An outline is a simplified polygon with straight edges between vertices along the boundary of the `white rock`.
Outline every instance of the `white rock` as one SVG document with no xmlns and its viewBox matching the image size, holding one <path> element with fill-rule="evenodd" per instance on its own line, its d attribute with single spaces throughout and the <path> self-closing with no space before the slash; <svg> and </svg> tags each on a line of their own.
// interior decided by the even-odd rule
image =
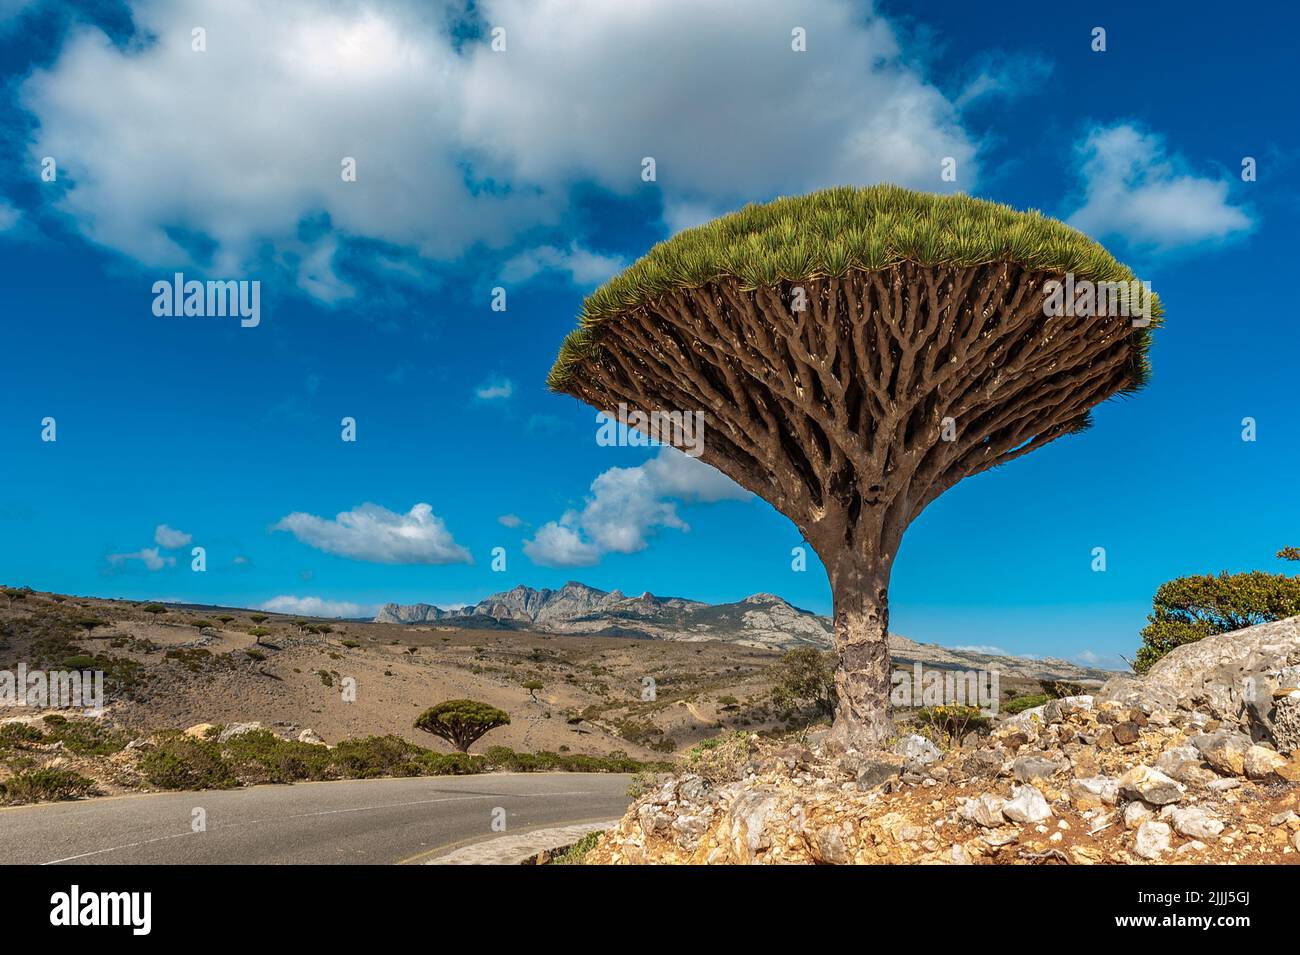
<svg viewBox="0 0 1300 955">
<path fill-rule="evenodd" d="M 975 798 L 969 799 L 958 809 L 958 815 L 962 818 L 987 828 L 993 828 L 1003 824 L 1002 810 L 1007 801 L 996 795 L 987 793 Z"/>
<path fill-rule="evenodd" d="M 1142 823 L 1153 816 L 1153 811 L 1141 801 L 1132 801 L 1125 808 L 1123 816 L 1125 828 L 1130 830 L 1138 828 Z"/>
<path fill-rule="evenodd" d="M 1135 840 L 1134 850 L 1136 854 L 1145 859 L 1152 860 L 1157 859 L 1169 851 L 1171 831 L 1169 825 L 1149 819 L 1143 822 L 1138 829 Z"/>
<path fill-rule="evenodd" d="M 1002 807 L 1003 814 L 1008 820 L 1024 823 L 1036 823 L 1051 817 L 1053 813 L 1042 793 L 1032 785 L 1022 785 L 1013 790 L 1013 798 Z"/>
<path fill-rule="evenodd" d="M 1216 815 L 1201 807 L 1176 808 L 1170 816 L 1174 830 L 1185 837 L 1202 840 L 1216 840 L 1224 828 L 1224 823 L 1218 819 Z"/>
</svg>

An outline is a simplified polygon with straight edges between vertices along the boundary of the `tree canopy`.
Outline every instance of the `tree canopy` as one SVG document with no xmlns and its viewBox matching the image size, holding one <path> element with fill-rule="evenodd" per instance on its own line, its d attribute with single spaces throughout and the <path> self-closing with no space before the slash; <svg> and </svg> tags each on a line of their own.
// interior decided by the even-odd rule
<svg viewBox="0 0 1300 955">
<path fill-rule="evenodd" d="M 469 747 L 491 729 L 511 723 L 507 713 L 488 704 L 468 699 L 457 699 L 440 703 L 424 711 L 415 722 L 415 727 L 437 736 L 449 742 L 461 752 L 467 752 Z"/>
</svg>

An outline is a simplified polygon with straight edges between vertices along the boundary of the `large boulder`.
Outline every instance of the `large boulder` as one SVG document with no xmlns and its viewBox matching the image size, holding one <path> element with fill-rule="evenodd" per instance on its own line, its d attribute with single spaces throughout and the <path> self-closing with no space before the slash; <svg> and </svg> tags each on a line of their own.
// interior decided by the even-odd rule
<svg viewBox="0 0 1300 955">
<path fill-rule="evenodd" d="M 1277 715 L 1275 697 L 1290 699 L 1279 692 L 1295 686 L 1300 675 L 1300 616 L 1207 637 L 1177 648 L 1158 660 L 1143 678 L 1117 677 L 1108 682 L 1097 695 L 1097 703 L 1113 701 L 1147 712 L 1197 711 L 1250 733 L 1255 740 L 1272 739 Z M 1294 743 L 1288 737 L 1287 746 L 1300 744 L 1300 737 Z"/>
</svg>

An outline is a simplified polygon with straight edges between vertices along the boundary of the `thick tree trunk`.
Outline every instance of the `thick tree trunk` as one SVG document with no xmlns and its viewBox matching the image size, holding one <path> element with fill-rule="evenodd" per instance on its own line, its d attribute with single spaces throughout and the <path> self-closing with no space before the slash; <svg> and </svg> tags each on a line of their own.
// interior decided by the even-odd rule
<svg viewBox="0 0 1300 955">
<path fill-rule="evenodd" d="M 852 567 L 832 574 L 835 638 L 838 665 L 836 672 L 837 709 L 828 744 L 841 750 L 869 751 L 880 747 L 894 732 L 890 711 L 891 665 L 888 644 L 888 566 L 877 566 L 867 569 Z"/>
</svg>

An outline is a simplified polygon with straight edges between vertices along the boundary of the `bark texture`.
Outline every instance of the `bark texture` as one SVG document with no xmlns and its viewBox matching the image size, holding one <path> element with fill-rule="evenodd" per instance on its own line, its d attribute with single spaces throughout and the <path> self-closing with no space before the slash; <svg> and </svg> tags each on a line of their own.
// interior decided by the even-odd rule
<svg viewBox="0 0 1300 955">
<path fill-rule="evenodd" d="M 887 593 L 889 572 L 904 530 L 928 504 L 963 478 L 1012 460 L 1085 425 L 1088 409 L 1137 380 L 1138 337 L 1126 319 L 1044 316 L 1044 283 L 1061 274 L 1029 271 L 1004 261 L 975 267 L 898 265 L 882 270 L 748 289 L 726 276 L 698 288 L 675 290 L 597 325 L 594 354 L 580 362 L 564 390 L 602 410 L 704 411 L 706 426 L 702 458 L 788 516 L 821 557 L 832 581 L 839 662 L 836 738 L 859 743 L 887 735 L 889 678 Z"/>
</svg>

